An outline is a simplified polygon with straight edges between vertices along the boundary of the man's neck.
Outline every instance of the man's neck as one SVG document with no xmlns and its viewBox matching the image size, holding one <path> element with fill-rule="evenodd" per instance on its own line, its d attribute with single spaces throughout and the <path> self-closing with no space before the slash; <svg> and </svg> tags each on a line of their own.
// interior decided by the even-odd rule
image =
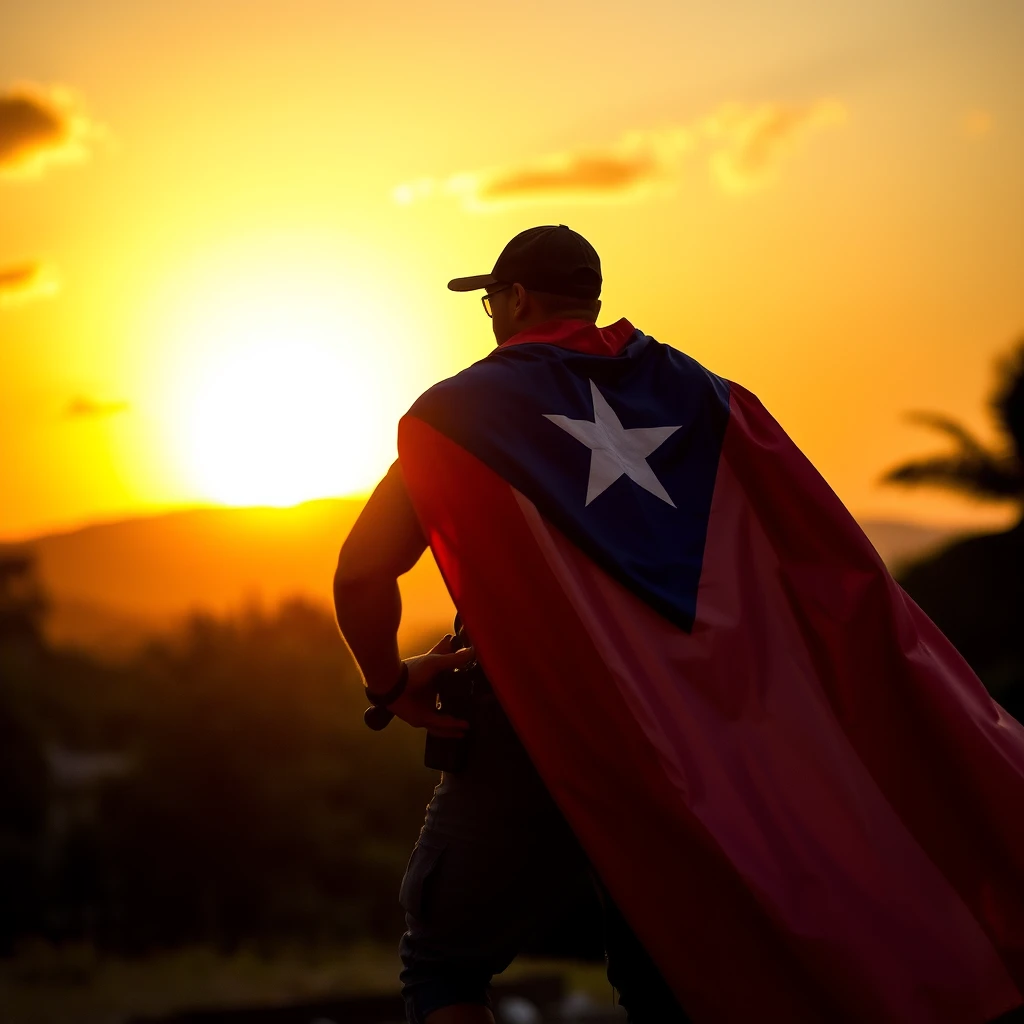
<svg viewBox="0 0 1024 1024">
<path fill-rule="evenodd" d="M 594 321 L 581 318 L 565 317 L 547 317 L 542 319 L 538 319 L 521 326 L 514 334 L 499 345 L 499 347 L 519 342 L 520 338 L 528 334 L 549 334 L 549 327 L 554 330 L 560 330 L 564 324 L 566 328 L 573 330 L 590 326 L 596 326 Z"/>
<path fill-rule="evenodd" d="M 625 318 L 605 327 L 599 327 L 592 321 L 576 319 L 551 319 L 521 330 L 499 346 L 499 350 L 529 343 L 549 344 L 581 352 L 610 355 L 617 354 L 637 331 Z"/>
</svg>

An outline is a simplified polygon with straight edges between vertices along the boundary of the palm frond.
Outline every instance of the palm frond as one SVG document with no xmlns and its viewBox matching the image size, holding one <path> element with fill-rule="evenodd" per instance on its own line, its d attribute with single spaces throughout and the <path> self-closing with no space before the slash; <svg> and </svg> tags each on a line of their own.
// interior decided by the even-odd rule
<svg viewBox="0 0 1024 1024">
<path fill-rule="evenodd" d="M 920 411 L 909 413 L 907 419 L 938 431 L 954 441 L 955 449 L 952 453 L 908 461 L 888 471 L 882 478 L 882 482 L 908 486 L 937 486 L 986 500 L 1023 500 L 1024 496 L 1024 337 L 1014 350 L 997 364 L 997 383 L 990 402 L 991 408 L 1008 442 L 1000 449 L 988 447 L 958 421 L 940 413 Z"/>
<path fill-rule="evenodd" d="M 928 411 L 913 411 L 905 415 L 908 421 L 931 427 L 948 435 L 960 445 L 963 455 L 975 457 L 982 457 L 989 454 L 986 448 L 969 430 L 953 419 L 940 413 Z"/>
<path fill-rule="evenodd" d="M 1015 500 L 1024 496 L 1024 478 L 1017 463 L 985 451 L 975 454 L 959 453 L 909 461 L 891 469 L 883 476 L 883 482 L 907 486 L 936 486 L 986 500 Z"/>
</svg>

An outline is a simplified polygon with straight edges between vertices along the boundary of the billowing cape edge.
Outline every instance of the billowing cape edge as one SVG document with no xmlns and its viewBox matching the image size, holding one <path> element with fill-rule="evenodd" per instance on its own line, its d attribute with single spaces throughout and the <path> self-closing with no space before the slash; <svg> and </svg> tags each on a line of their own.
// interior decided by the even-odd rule
<svg viewBox="0 0 1024 1024">
<path fill-rule="evenodd" d="M 1024 730 L 995 704 L 963 660 L 891 577 L 848 511 L 754 396 L 732 384 L 729 418 L 716 479 L 693 633 L 682 633 L 606 574 L 539 515 L 532 503 L 465 450 L 412 414 L 400 423 L 399 448 L 403 476 L 430 546 L 500 700 L 544 779 L 610 890 L 691 1015 L 698 1021 L 987 1021 L 1022 1003 L 1024 964 Z"/>
</svg>

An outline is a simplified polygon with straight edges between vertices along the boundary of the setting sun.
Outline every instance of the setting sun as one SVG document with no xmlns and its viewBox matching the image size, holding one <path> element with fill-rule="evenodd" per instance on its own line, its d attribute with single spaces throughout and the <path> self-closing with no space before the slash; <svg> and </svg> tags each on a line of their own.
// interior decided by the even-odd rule
<svg viewBox="0 0 1024 1024">
<path fill-rule="evenodd" d="M 219 502 L 234 504 L 290 505 L 316 494 L 359 491 L 371 480 L 369 451 L 352 444 L 360 435 L 359 423 L 372 408 L 373 389 L 354 385 L 352 370 L 336 352 L 332 352 L 320 339 L 304 337 L 288 342 L 256 337 L 224 353 L 200 374 L 192 400 L 190 422 L 183 425 L 181 437 L 198 491 Z"/>
<path fill-rule="evenodd" d="M 173 448 L 189 486 L 208 500 L 231 505 L 291 505 L 314 497 L 367 492 L 386 468 L 394 452 L 395 397 L 386 358 L 370 326 L 354 318 L 338 288 L 307 273 L 282 282 L 279 274 L 249 272 L 229 286 L 210 287 L 185 322 L 177 325 L 179 368 L 172 383 L 174 414 Z"/>
</svg>

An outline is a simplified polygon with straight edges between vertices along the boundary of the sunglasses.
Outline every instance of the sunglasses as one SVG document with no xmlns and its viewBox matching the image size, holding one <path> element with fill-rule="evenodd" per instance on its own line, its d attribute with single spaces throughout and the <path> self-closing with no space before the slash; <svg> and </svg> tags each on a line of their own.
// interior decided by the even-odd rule
<svg viewBox="0 0 1024 1024">
<path fill-rule="evenodd" d="M 509 284 L 483 295 L 481 299 L 484 311 L 489 318 L 493 318 L 493 313 L 490 301 L 491 297 L 514 286 Z"/>
</svg>

